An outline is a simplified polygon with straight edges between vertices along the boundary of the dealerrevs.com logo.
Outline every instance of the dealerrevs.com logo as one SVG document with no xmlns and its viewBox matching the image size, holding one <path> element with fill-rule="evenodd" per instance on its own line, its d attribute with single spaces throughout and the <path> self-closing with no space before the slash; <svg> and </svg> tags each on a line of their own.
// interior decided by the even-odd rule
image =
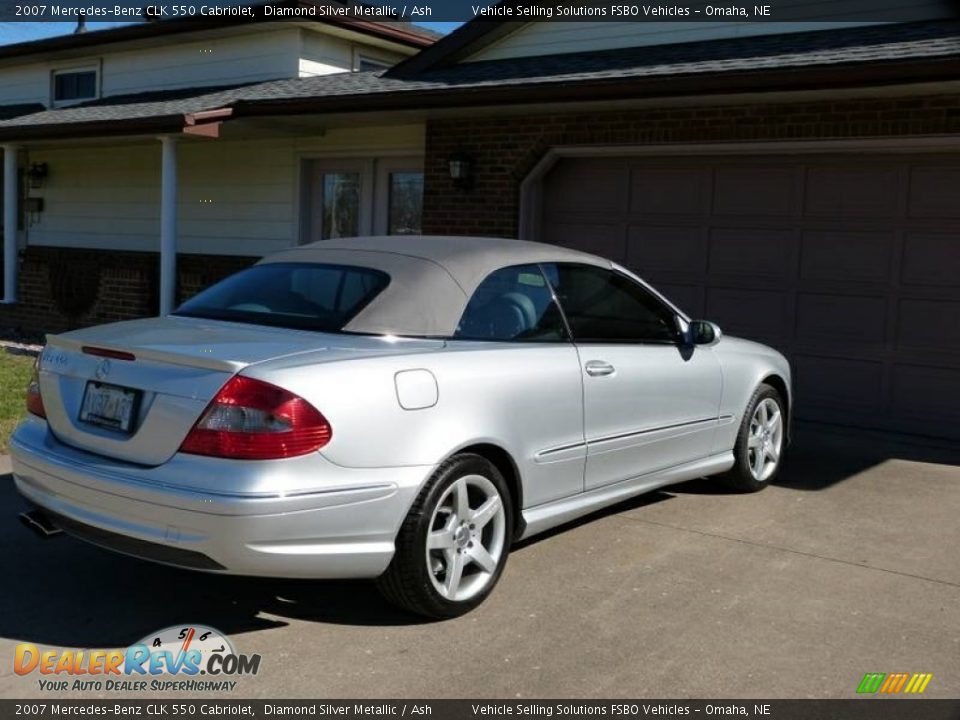
<svg viewBox="0 0 960 720">
<path fill-rule="evenodd" d="M 39 690 L 56 692 L 69 691 L 199 691 L 232 692 L 238 684 L 237 677 L 256 675 L 260 670 L 261 655 L 237 653 L 229 639 L 217 630 L 203 625 L 170 626 L 123 649 L 93 649 L 83 650 L 53 649 L 43 650 L 30 643 L 21 643 L 15 648 L 14 671 L 19 676 L 38 675 Z"/>
</svg>

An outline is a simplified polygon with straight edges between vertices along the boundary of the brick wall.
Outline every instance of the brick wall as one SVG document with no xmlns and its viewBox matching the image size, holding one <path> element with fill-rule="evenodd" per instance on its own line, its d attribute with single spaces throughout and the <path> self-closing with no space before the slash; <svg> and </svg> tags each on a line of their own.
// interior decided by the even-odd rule
<svg viewBox="0 0 960 720">
<path fill-rule="evenodd" d="M 0 306 L 0 329 L 7 328 L 29 335 L 56 332 L 92 325 L 155 315 L 157 311 L 159 256 L 155 253 L 90 250 L 44 247 L 29 247 L 22 253 L 19 274 L 19 301 L 13 306 Z M 257 258 L 247 257 L 195 255 L 180 255 L 178 259 L 178 302 L 187 299 L 203 288 L 255 262 Z"/>
<path fill-rule="evenodd" d="M 520 183 L 552 146 L 600 144 L 613 145 L 855 138 L 960 133 L 960 95 L 942 95 L 929 97 L 838 100 L 782 104 L 656 108 L 629 111 L 509 116 L 432 120 L 427 123 L 423 230 L 427 233 L 516 237 L 518 232 Z M 475 183 L 469 192 L 456 188 L 449 177 L 447 160 L 458 152 L 473 157 Z"/>
</svg>

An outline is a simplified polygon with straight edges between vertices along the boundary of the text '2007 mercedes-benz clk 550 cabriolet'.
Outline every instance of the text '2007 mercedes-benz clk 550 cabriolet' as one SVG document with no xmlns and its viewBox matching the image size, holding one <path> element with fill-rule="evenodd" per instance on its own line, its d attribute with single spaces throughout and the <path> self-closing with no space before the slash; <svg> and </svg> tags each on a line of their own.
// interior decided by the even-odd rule
<svg viewBox="0 0 960 720">
<path fill-rule="evenodd" d="M 113 550 L 168 564 L 213 572 L 297 578 L 374 578 L 389 600 L 431 617 L 453 617 L 474 608 L 491 592 L 502 572 L 512 543 L 629 497 L 671 483 L 716 474 L 738 490 L 761 490 L 778 474 L 788 436 L 792 378 L 784 356 L 760 344 L 723 335 L 713 323 L 691 319 L 631 272 L 603 258 L 546 244 L 479 238 L 408 237 L 329 240 L 276 254 L 200 293 L 166 317 L 117 323 L 48 337 L 27 394 L 29 416 L 12 438 L 14 481 L 35 508 L 24 519 L 40 528 L 59 529 Z"/>
</svg>

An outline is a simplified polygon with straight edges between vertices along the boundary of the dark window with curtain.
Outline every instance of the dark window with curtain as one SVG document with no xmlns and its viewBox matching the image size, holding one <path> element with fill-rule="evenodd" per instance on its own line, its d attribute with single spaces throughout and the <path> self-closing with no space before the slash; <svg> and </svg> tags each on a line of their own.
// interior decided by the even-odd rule
<svg viewBox="0 0 960 720">
<path fill-rule="evenodd" d="M 53 96 L 54 102 L 63 102 L 79 100 L 92 99 L 97 96 L 97 72 L 93 70 L 58 72 L 53 75 Z"/>
</svg>

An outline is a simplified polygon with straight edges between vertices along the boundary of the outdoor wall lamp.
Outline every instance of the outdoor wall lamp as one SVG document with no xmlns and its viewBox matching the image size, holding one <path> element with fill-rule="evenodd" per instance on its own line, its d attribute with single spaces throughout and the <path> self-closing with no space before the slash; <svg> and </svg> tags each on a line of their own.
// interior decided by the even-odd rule
<svg viewBox="0 0 960 720">
<path fill-rule="evenodd" d="M 461 154 L 451 156 L 448 162 L 450 177 L 456 187 L 463 189 L 469 189 L 472 183 L 472 160 L 468 156 Z"/>
<path fill-rule="evenodd" d="M 47 163 L 32 163 L 27 172 L 30 188 L 35 189 L 41 188 L 49 172 Z"/>
</svg>

